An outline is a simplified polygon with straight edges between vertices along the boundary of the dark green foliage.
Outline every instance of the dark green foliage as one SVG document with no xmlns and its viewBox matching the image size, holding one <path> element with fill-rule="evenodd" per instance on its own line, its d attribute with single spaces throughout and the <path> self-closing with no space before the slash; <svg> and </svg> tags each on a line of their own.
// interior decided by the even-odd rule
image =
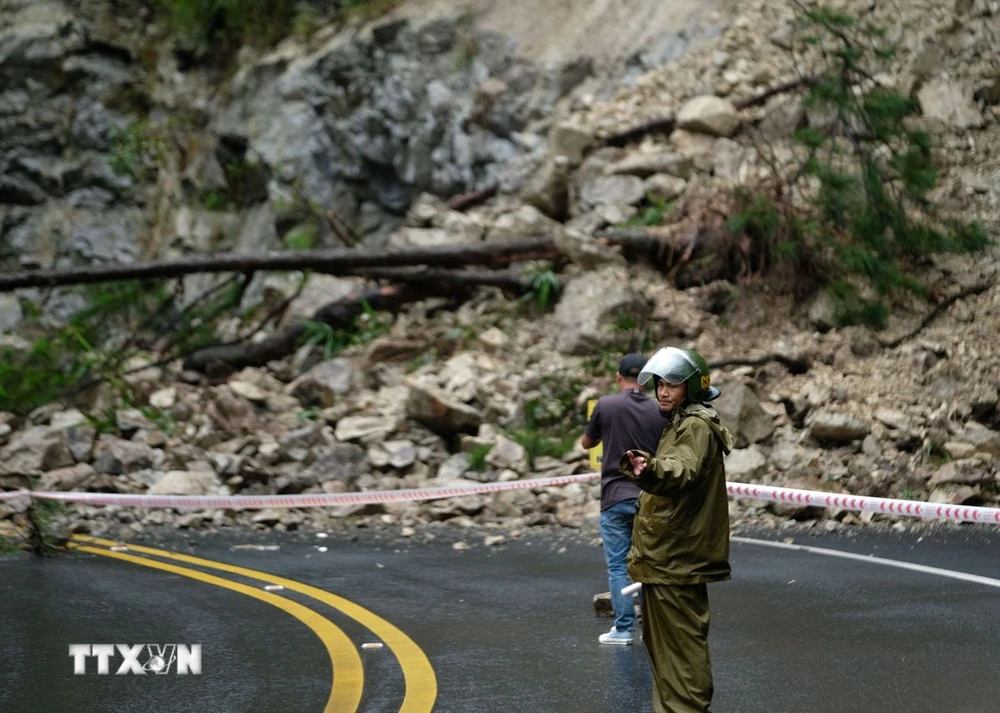
<svg viewBox="0 0 1000 713">
<path fill-rule="evenodd" d="M 168 11 L 171 28 L 173 32 L 196 49 L 205 50 L 215 42 L 230 44 L 248 43 L 262 45 L 273 44 L 291 32 L 295 6 L 294 0 L 157 0 Z"/>
<path fill-rule="evenodd" d="M 320 408 L 316 406 L 312 406 L 301 411 L 297 416 L 298 420 L 305 422 L 314 422 L 318 420 L 320 416 Z"/>
<path fill-rule="evenodd" d="M 14 537 L 4 534 L 0 534 L 0 556 L 20 552 L 20 544 Z"/>
<path fill-rule="evenodd" d="M 316 247 L 319 232 L 315 222 L 308 222 L 298 224 L 287 233 L 282 239 L 284 244 L 287 249 L 296 250 L 307 250 Z"/>
<path fill-rule="evenodd" d="M 363 300 L 363 313 L 356 318 L 348 329 L 337 329 L 325 323 L 309 320 L 304 321 L 305 330 L 302 340 L 302 344 L 317 346 L 322 346 L 325 360 L 330 359 L 342 350 L 348 347 L 367 343 L 388 331 L 390 325 L 382 321 L 368 302 Z"/>
<path fill-rule="evenodd" d="M 474 471 L 481 472 L 486 469 L 486 457 L 492 449 L 492 444 L 485 444 L 475 446 L 468 452 L 469 464 L 470 469 Z"/>
<path fill-rule="evenodd" d="M 122 282 L 88 288 L 85 292 L 88 305 L 74 314 L 63 326 L 45 326 L 36 320 L 29 328 L 42 335 L 25 351 L 8 347 L 0 351 L 0 410 L 24 414 L 41 405 L 57 400 L 70 390 L 93 378 L 114 379 L 120 387 L 125 385 L 114 376 L 116 362 L 120 367 L 122 355 L 102 346 L 124 330 L 133 330 L 153 313 L 164 299 L 163 288 L 136 282 Z"/>
<path fill-rule="evenodd" d="M 64 331 L 51 338 L 44 338 L 35 342 L 29 350 L 23 351 L 8 347 L 0 350 L 0 410 L 25 414 L 44 404 L 57 399 L 69 388 L 78 384 L 86 374 L 86 367 L 73 355 L 66 356 L 68 336 Z"/>
<path fill-rule="evenodd" d="M 619 224 L 619 227 L 649 227 L 663 224 L 665 218 L 670 215 L 673 209 L 673 205 L 670 201 L 664 200 L 659 200 L 651 196 L 647 196 L 642 205 L 639 213 L 623 223 Z"/>
<path fill-rule="evenodd" d="M 639 318 L 634 313 L 623 310 L 617 310 L 613 324 L 606 326 L 615 336 L 615 345 L 612 349 L 612 354 L 616 350 L 619 355 L 632 352 L 647 352 L 655 347 L 655 340 L 652 328 Z M 614 364 L 617 368 L 617 358 Z"/>
<path fill-rule="evenodd" d="M 539 430 L 526 427 L 509 429 L 506 434 L 525 449 L 529 463 L 533 466 L 536 459 L 543 456 L 559 458 L 570 450 L 579 434 L 566 433 L 559 436 L 550 436 Z"/>
<path fill-rule="evenodd" d="M 212 189 L 205 192 L 202 197 L 202 204 L 207 210 L 214 211 L 226 211 L 231 207 L 228 199 L 224 191 L 217 189 Z"/>
<path fill-rule="evenodd" d="M 342 0 L 332 3 L 318 2 L 308 3 L 297 0 L 156 0 L 167 12 L 172 32 L 190 48 L 199 52 L 220 51 L 224 54 L 244 43 L 264 47 L 273 45 L 282 39 L 293 34 L 301 39 L 306 39 L 329 19 L 370 19 L 390 11 L 401 0 Z"/>
<path fill-rule="evenodd" d="M 827 7 L 807 9 L 797 2 L 812 58 L 819 65 L 803 103 L 819 115 L 832 117 L 830 124 L 799 129 L 793 137 L 802 150 L 800 169 L 776 180 L 773 194 L 740 195 L 743 210 L 728 223 L 731 230 L 765 242 L 775 262 L 811 263 L 813 269 L 799 271 L 814 280 L 820 271 L 826 275 L 826 286 L 835 299 L 841 322 L 885 326 L 892 298 L 905 291 L 926 297 L 926 287 L 914 276 L 922 260 L 933 254 L 980 252 L 990 244 L 987 234 L 979 223 L 945 220 L 936 214 L 927 194 L 937 186 L 938 169 L 933 160 L 930 135 L 913 128 L 912 119 L 919 115 L 919 103 L 879 84 L 874 78 L 878 63 L 893 58 L 896 49 L 885 43 L 885 30 L 858 17 Z"/>
<path fill-rule="evenodd" d="M 612 322 L 605 325 L 605 329 L 613 335 L 613 344 L 602 347 L 583 360 L 582 365 L 588 374 L 595 376 L 607 376 L 616 374 L 619 359 L 625 354 L 633 352 L 650 353 L 656 346 L 656 337 L 653 327 L 633 314 L 624 310 L 618 310 Z"/>
<path fill-rule="evenodd" d="M 112 408 L 101 413 L 94 413 L 86 414 L 87 421 L 92 425 L 99 434 L 116 434 L 118 429 L 116 412 Z"/>
<path fill-rule="evenodd" d="M 548 262 L 530 263 L 525 267 L 523 273 L 528 282 L 528 290 L 522 297 L 522 301 L 536 303 L 541 310 L 545 311 L 558 295 L 561 284 L 552 264 Z"/>
<path fill-rule="evenodd" d="M 378 17 L 388 12 L 398 5 L 401 4 L 402 0 L 341 0 L 340 5 L 341 14 L 347 19 L 356 18 L 363 21 Z"/>
<path fill-rule="evenodd" d="M 165 153 L 165 135 L 161 127 L 153 122 L 147 121 L 137 121 L 123 129 L 114 129 L 111 138 L 112 147 L 109 161 L 112 171 L 118 175 L 129 176 L 138 182 L 151 180 L 159 166 L 163 161 Z"/>
<path fill-rule="evenodd" d="M 609 376 L 615 374 L 617 370 L 618 361 L 621 354 L 626 353 L 617 349 L 607 348 L 603 348 L 583 360 L 583 366 L 586 372 L 594 376 Z"/>
<path fill-rule="evenodd" d="M 36 338 L 29 348 L 23 350 L 10 347 L 0 350 L 0 410 L 26 414 L 39 406 L 71 396 L 88 384 L 104 382 L 112 386 L 124 402 L 131 403 L 132 395 L 126 379 L 127 363 L 132 357 L 147 355 L 154 349 L 165 361 L 216 342 L 215 330 L 218 320 L 230 316 L 240 303 L 247 283 L 241 276 L 220 283 L 182 306 L 180 292 L 171 292 L 164 283 L 132 281 L 102 284 L 82 290 L 86 305 L 61 324 L 45 323 L 37 307 L 27 306 L 28 323 L 25 328 Z M 115 428 L 107 415 L 91 415 L 97 427 Z"/>
</svg>

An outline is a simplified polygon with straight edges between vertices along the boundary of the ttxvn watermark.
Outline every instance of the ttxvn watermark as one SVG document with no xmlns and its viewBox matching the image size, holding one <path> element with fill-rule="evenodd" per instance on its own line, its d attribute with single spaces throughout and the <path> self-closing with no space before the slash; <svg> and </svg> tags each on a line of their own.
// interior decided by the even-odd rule
<svg viewBox="0 0 1000 713">
<path fill-rule="evenodd" d="M 96 674 L 107 675 L 111 672 L 112 658 L 121 658 L 122 662 L 117 666 L 116 675 L 134 674 L 143 675 L 151 673 L 162 675 L 170 673 L 176 663 L 176 675 L 201 674 L 201 645 L 165 644 L 141 644 L 137 645 L 117 644 L 69 644 L 69 656 L 73 658 L 74 675 L 84 675 L 88 673 L 87 659 L 96 659 Z"/>
</svg>

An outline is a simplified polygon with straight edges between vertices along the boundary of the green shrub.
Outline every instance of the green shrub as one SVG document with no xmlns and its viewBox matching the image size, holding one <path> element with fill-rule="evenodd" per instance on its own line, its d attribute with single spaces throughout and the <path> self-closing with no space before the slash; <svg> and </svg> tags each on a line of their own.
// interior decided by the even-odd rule
<svg viewBox="0 0 1000 713">
<path fill-rule="evenodd" d="M 58 400 L 69 389 L 80 384 L 87 373 L 86 367 L 77 356 L 67 348 L 65 333 L 53 338 L 43 338 L 38 340 L 26 351 L 8 347 L 0 350 L 0 410 L 26 415 L 39 406 Z"/>
<path fill-rule="evenodd" d="M 608 348 L 601 348 L 595 353 L 587 357 L 583 360 L 582 365 L 587 373 L 594 376 L 603 376 L 614 375 L 617 370 L 620 355 L 626 353 L 618 349 Z"/>
<path fill-rule="evenodd" d="M 619 227 L 649 227 L 661 225 L 664 221 L 673 211 L 673 203 L 667 200 L 659 200 L 651 196 L 647 196 L 640 208 L 640 212 L 631 218 L 624 222 L 619 224 Z"/>
<path fill-rule="evenodd" d="M 284 236 L 283 241 L 286 248 L 293 250 L 307 250 L 315 247 L 318 237 L 318 229 L 314 221 L 299 224 L 294 227 Z"/>
<path fill-rule="evenodd" d="M 231 315 L 241 302 L 246 281 L 237 278 L 220 284 L 181 307 L 177 294 L 171 293 L 162 282 L 123 281 L 88 287 L 81 291 L 86 305 L 61 324 L 47 324 L 36 307 L 26 304 L 27 323 L 24 328 L 36 337 L 27 349 L 5 348 L 0 351 L 0 410 L 25 415 L 39 406 L 60 400 L 81 390 L 84 386 L 98 382 L 110 384 L 124 402 L 131 403 L 132 395 L 125 377 L 128 361 L 133 357 L 144 355 L 155 349 L 160 356 L 172 358 L 215 342 L 215 326 L 219 319 Z M 94 416 L 98 425 L 109 415 Z"/>
<path fill-rule="evenodd" d="M 468 453 L 469 465 L 470 469 L 474 471 L 481 472 L 486 469 L 486 458 L 492 449 L 492 445 L 488 444 L 484 444 L 473 447 Z"/>
<path fill-rule="evenodd" d="M 207 210 L 214 211 L 226 211 L 231 207 L 230 202 L 224 191 L 217 189 L 212 189 L 205 192 L 202 197 L 202 204 Z"/>
<path fill-rule="evenodd" d="M 533 466 L 536 459 L 542 456 L 558 458 L 569 452 L 572 448 L 579 434 L 564 433 L 558 436 L 550 436 L 539 430 L 530 428 L 513 428 L 506 431 L 507 436 L 519 444 L 524 448 L 530 464 Z"/>
<path fill-rule="evenodd" d="M 340 5 L 341 12 L 346 19 L 353 19 L 363 21 L 370 20 L 383 15 L 387 13 L 397 6 L 401 4 L 403 0 L 341 0 Z"/>
<path fill-rule="evenodd" d="M 119 350 L 121 335 L 130 335 L 142 325 L 152 326 L 165 297 L 162 287 L 138 282 L 121 282 L 85 288 L 86 306 L 72 315 L 65 324 L 54 326 L 43 324 L 37 311 L 29 309 L 28 329 L 40 335 L 26 351 L 7 347 L 0 352 L 0 410 L 24 414 L 40 406 L 60 399 L 70 391 L 93 379 L 104 379 L 124 391 L 126 387 L 119 374 L 126 357 Z"/>
<path fill-rule="evenodd" d="M 300 7 L 295 13 L 292 19 L 291 26 L 291 31 L 294 36 L 300 40 L 307 40 L 322 26 L 324 19 L 321 13 L 315 7 L 308 5 Z"/>
<path fill-rule="evenodd" d="M 51 500 L 38 499 L 33 501 L 28 509 L 29 518 L 34 522 L 35 531 L 29 546 L 38 556 L 50 556 L 65 549 L 66 534 L 65 521 L 72 508 L 72 504 Z"/>
<path fill-rule="evenodd" d="M 112 171 L 118 175 L 129 176 L 137 181 L 149 181 L 165 158 L 165 141 L 163 128 L 151 121 L 143 120 L 132 123 L 124 129 L 113 129 L 111 139 L 111 152 L 109 161 Z"/>
<path fill-rule="evenodd" d="M 528 284 L 528 289 L 521 298 L 522 302 L 534 302 L 542 311 L 546 310 L 558 295 L 561 288 L 560 281 L 551 262 L 531 262 L 523 268 L 522 273 Z"/>
<path fill-rule="evenodd" d="M 399 4 L 402 0 L 342 0 L 336 3 L 303 3 L 296 0 L 155 0 L 166 10 L 171 31 L 190 48 L 203 52 L 219 48 L 225 53 L 243 44 L 258 46 L 271 46 L 291 34 L 304 41 L 318 30 L 326 20 L 325 10 L 332 5 L 342 19 L 369 20 L 385 14 Z"/>
<path fill-rule="evenodd" d="M 0 534 L 0 556 L 15 553 L 20 551 L 20 546 L 14 537 L 4 534 Z"/>
<path fill-rule="evenodd" d="M 302 321 L 305 328 L 302 339 L 302 345 L 323 346 L 324 359 L 328 360 L 347 347 L 368 343 L 374 339 L 388 332 L 390 325 L 382 321 L 376 312 L 367 301 L 363 301 L 363 313 L 356 318 L 348 329 L 337 329 L 326 323 L 310 320 Z"/>
</svg>

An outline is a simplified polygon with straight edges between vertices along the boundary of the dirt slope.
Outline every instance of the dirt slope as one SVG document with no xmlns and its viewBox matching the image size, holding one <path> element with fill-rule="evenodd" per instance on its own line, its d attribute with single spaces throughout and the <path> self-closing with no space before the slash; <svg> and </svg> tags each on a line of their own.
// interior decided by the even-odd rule
<svg viewBox="0 0 1000 713">
<path fill-rule="evenodd" d="M 531 58 L 552 61 L 583 54 L 592 57 L 599 63 L 627 57 L 641 47 L 696 25 L 716 24 L 721 19 L 714 2 L 695 0 L 590 0 L 583 2 L 576 0 L 467 0 L 457 3 L 451 0 L 412 0 L 396 11 L 403 15 L 426 18 L 442 12 L 453 12 L 457 5 L 466 6 L 475 16 L 477 25 L 517 38 L 519 52 Z"/>
</svg>

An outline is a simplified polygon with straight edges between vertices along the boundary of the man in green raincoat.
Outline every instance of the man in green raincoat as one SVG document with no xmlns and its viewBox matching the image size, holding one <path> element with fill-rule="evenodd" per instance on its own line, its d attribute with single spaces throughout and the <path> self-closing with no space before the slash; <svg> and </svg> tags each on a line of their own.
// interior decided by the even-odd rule
<svg viewBox="0 0 1000 713">
<path fill-rule="evenodd" d="M 668 347 L 653 354 L 638 377 L 640 385 L 653 380 L 661 412 L 669 420 L 654 454 L 633 449 L 622 456 L 618 467 L 642 490 L 628 560 L 628 574 L 634 582 L 642 582 L 643 638 L 650 660 L 654 679 L 653 706 L 656 713 L 707 713 L 712 699 L 713 687 L 708 641 L 710 618 L 707 584 L 730 579 L 728 501 L 723 458 L 735 446 L 732 434 L 720 422 L 716 410 L 705 403 L 719 397 L 719 390 L 712 386 L 707 363 L 697 352 Z"/>
</svg>

